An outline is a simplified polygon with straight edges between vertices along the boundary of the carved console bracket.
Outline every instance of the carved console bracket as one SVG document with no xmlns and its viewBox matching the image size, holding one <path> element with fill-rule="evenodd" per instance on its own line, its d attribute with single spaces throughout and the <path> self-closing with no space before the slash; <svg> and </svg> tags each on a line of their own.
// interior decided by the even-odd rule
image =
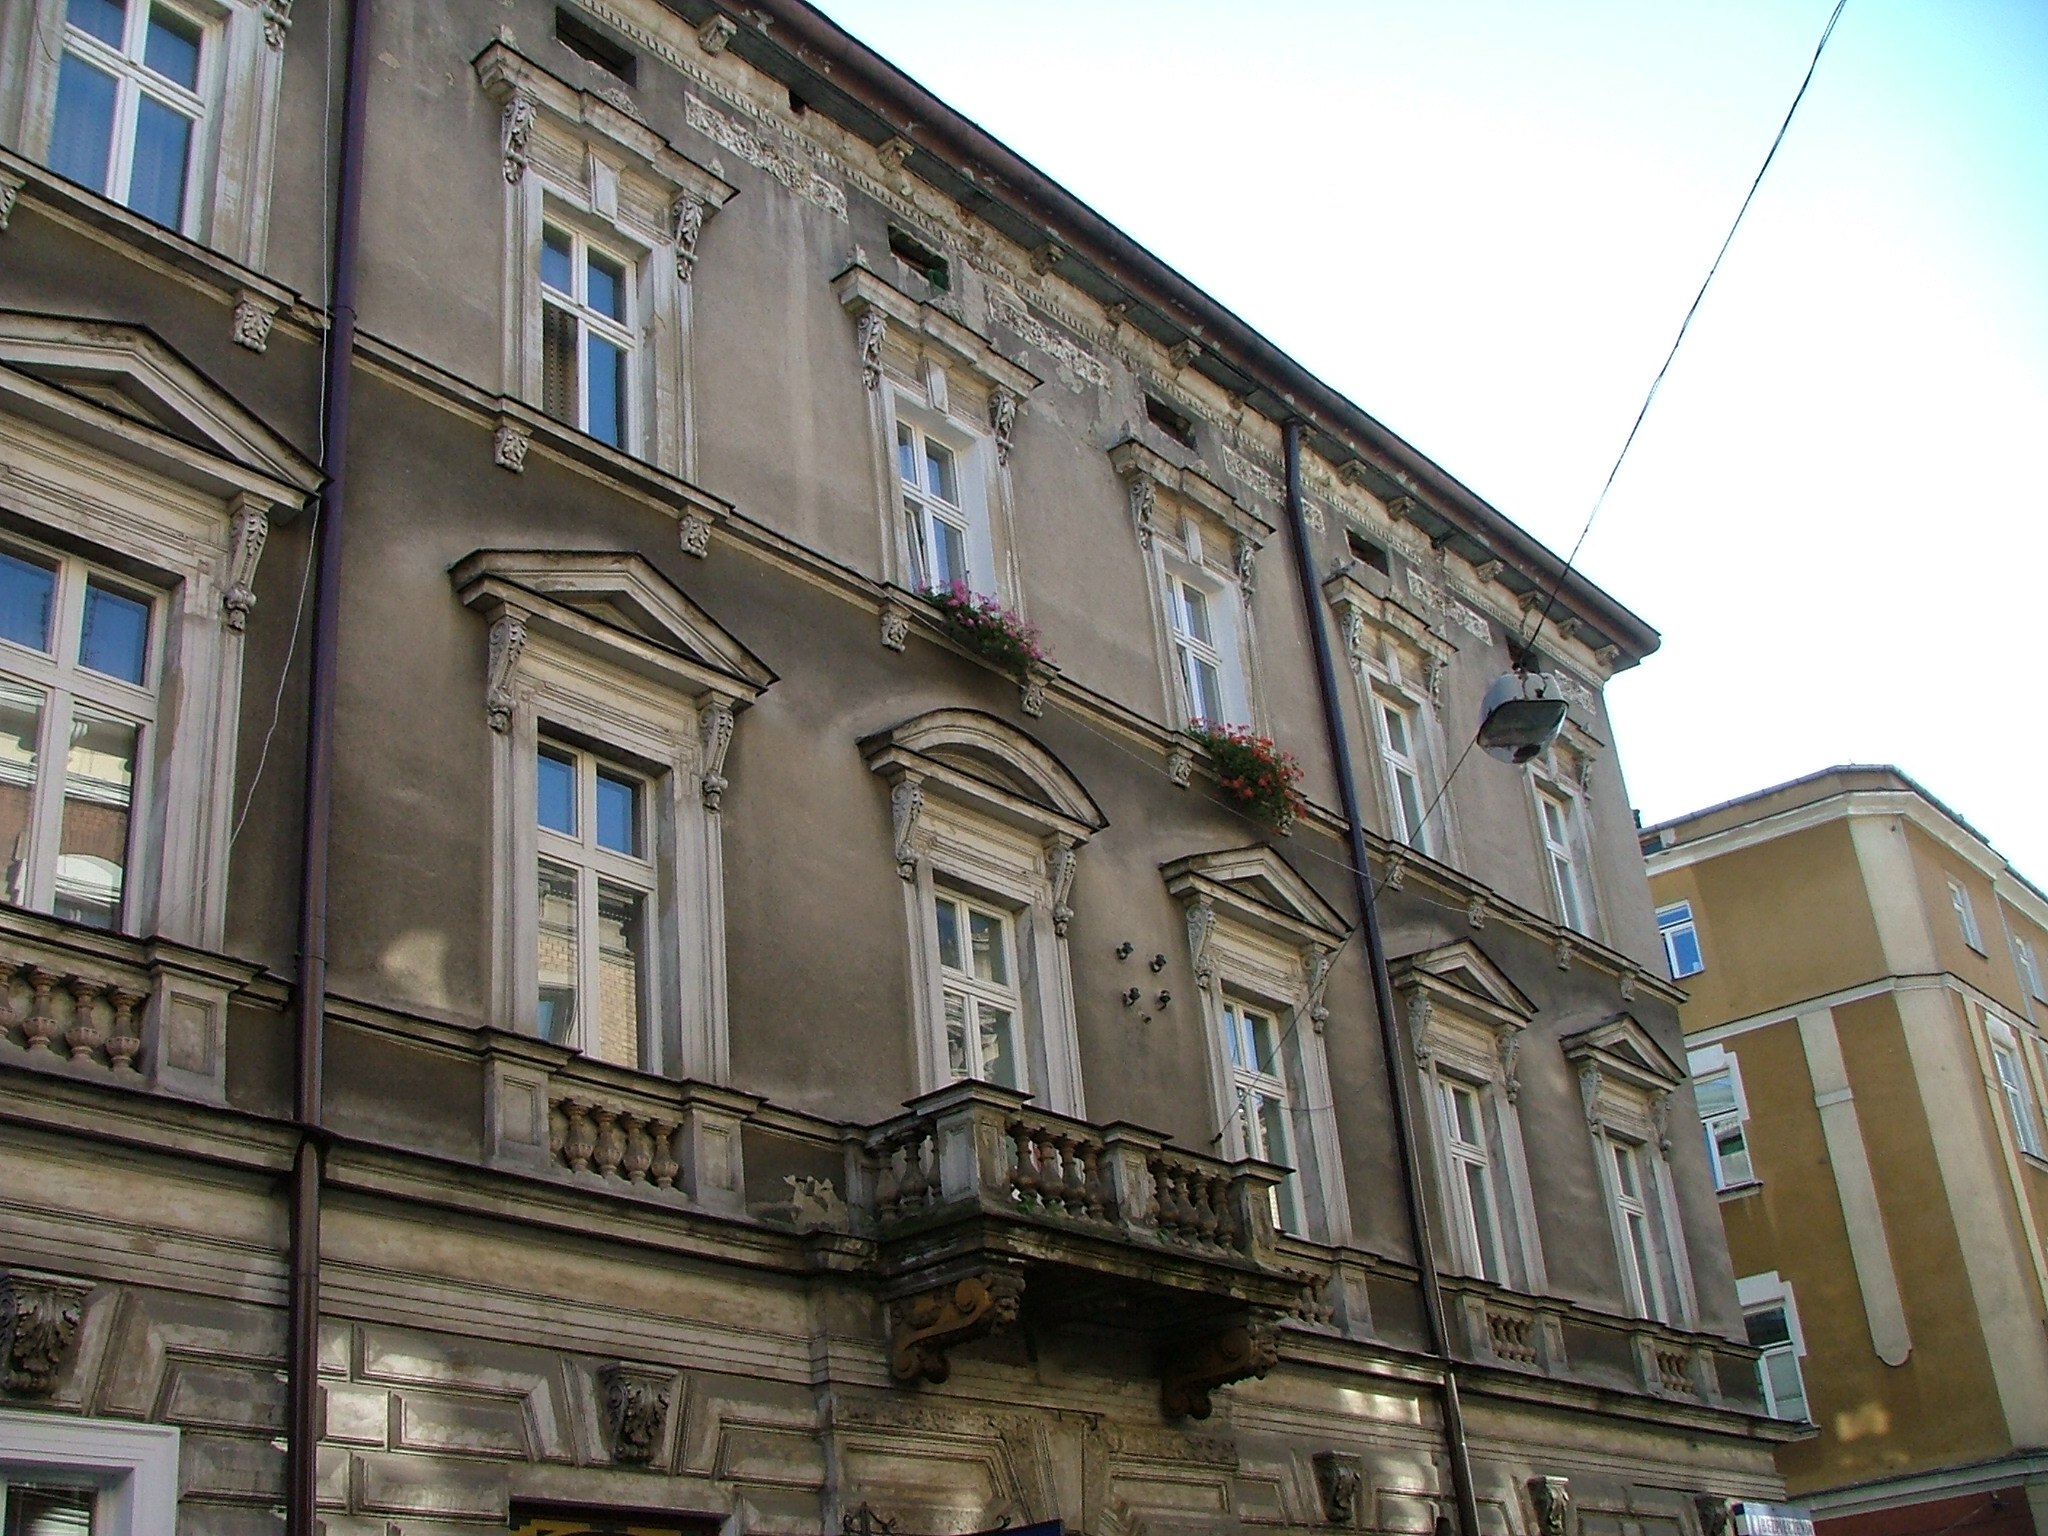
<svg viewBox="0 0 2048 1536">
<path fill-rule="evenodd" d="M 1536 1536 L 1568 1536 L 1571 1501 L 1568 1478 L 1544 1476 L 1530 1479 L 1527 1484 L 1536 1520 Z"/>
<path fill-rule="evenodd" d="M 238 292 L 231 319 L 231 338 L 238 345 L 258 353 L 266 352 L 268 338 L 279 307 L 275 302 L 260 294 L 245 289 Z"/>
<path fill-rule="evenodd" d="M 21 188 L 25 183 L 19 178 L 6 172 L 0 172 L 0 232 L 7 231 Z"/>
<path fill-rule="evenodd" d="M 1249 1322 L 1225 1329 L 1204 1339 L 1185 1341 L 1166 1352 L 1161 1373 L 1161 1407 L 1167 1418 L 1207 1419 L 1213 1410 L 1212 1392 L 1237 1381 L 1263 1377 L 1278 1364 L 1277 1330 L 1271 1323 Z"/>
<path fill-rule="evenodd" d="M 19 1397 L 47 1397 L 53 1390 L 75 1342 L 85 1297 L 91 1289 L 90 1282 L 36 1271 L 16 1269 L 0 1271 L 0 1392 Z"/>
<path fill-rule="evenodd" d="M 672 1397 L 673 1373 L 621 1364 L 606 1365 L 599 1373 L 605 1407 L 609 1452 L 614 1463 L 647 1466 L 656 1461 L 664 1448 L 668 1415 Z"/>
<path fill-rule="evenodd" d="M 263 505 L 245 496 L 236 507 L 232 519 L 232 542 L 225 589 L 222 598 L 224 623 L 233 631 L 243 632 L 256 601 L 254 586 L 255 573 L 269 533 L 269 519 Z"/>
<path fill-rule="evenodd" d="M 892 1373 L 897 1380 L 943 1383 L 950 1375 L 949 1351 L 962 1344 L 1000 1332 L 1017 1318 L 1024 1283 L 1020 1274 L 992 1269 L 895 1302 L 892 1306 Z"/>
<path fill-rule="evenodd" d="M 1701 1536 L 1728 1536 L 1732 1526 L 1732 1501 L 1724 1496 L 1709 1494 L 1697 1494 L 1694 1498 Z"/>
<path fill-rule="evenodd" d="M 1334 1526 L 1351 1526 L 1357 1522 L 1364 1481 L 1361 1458 L 1355 1454 L 1321 1450 L 1313 1455 L 1313 1465 L 1325 1522 Z"/>
</svg>

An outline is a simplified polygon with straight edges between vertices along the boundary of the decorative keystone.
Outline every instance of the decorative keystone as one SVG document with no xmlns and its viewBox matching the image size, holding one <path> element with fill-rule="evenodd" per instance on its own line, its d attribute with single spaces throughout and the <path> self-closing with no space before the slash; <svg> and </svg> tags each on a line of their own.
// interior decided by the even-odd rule
<svg viewBox="0 0 2048 1536">
<path fill-rule="evenodd" d="M 1536 1519 L 1538 1536 L 1567 1536 L 1571 1503 L 1568 1478 L 1544 1475 L 1530 1479 L 1527 1484 Z"/>
<path fill-rule="evenodd" d="M 0 1272 L 0 1391 L 19 1397 L 46 1397 L 52 1392 L 74 1344 L 85 1298 L 92 1287 L 89 1282 L 47 1273 L 17 1269 Z"/>
<path fill-rule="evenodd" d="M 1356 1524 L 1359 1508 L 1359 1497 L 1363 1489 L 1363 1473 L 1360 1456 L 1330 1450 L 1314 1453 L 1312 1460 L 1325 1521 L 1333 1526 L 1349 1526 Z"/>
<path fill-rule="evenodd" d="M 618 1364 L 605 1366 L 599 1374 L 604 1396 L 611 1457 L 614 1463 L 645 1466 L 655 1461 L 663 1446 L 672 1393 L 672 1373 Z"/>
</svg>

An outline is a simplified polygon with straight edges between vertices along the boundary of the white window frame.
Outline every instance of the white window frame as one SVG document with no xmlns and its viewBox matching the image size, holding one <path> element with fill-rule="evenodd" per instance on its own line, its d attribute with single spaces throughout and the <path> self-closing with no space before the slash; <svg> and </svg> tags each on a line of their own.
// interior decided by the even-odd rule
<svg viewBox="0 0 2048 1536">
<path fill-rule="evenodd" d="M 541 254 L 545 226 L 572 231 L 627 267 L 632 317 L 626 440 L 617 450 L 593 437 L 584 445 L 582 425 L 567 426 L 575 451 L 620 452 L 687 479 L 695 475 L 692 344 L 692 282 L 705 223 L 737 190 L 600 95 L 578 90 L 498 40 L 479 53 L 473 68 L 488 97 L 501 108 L 500 141 L 505 192 L 503 388 L 531 408 L 533 427 L 554 423 L 542 413 L 544 368 Z M 587 368 L 579 358 L 579 399 L 587 384 Z"/>
<path fill-rule="evenodd" d="M 1508 1284 L 1508 1266 L 1493 1156 L 1487 1144 L 1491 1112 L 1491 1086 L 1483 1082 L 1468 1082 L 1453 1075 L 1438 1074 L 1438 1111 L 1442 1126 L 1447 1180 L 1453 1200 L 1455 1244 L 1472 1274 L 1498 1284 Z M 1476 1139 L 1464 1133 L 1460 1102 L 1469 1102 Z M 1484 1212 L 1473 1198 L 1475 1181 L 1483 1196 Z"/>
<path fill-rule="evenodd" d="M 640 350 L 643 332 L 639 322 L 641 269 L 647 253 L 626 254 L 602 237 L 593 237 L 568 219 L 543 219 L 543 261 L 547 233 L 555 232 L 568 240 L 572 288 L 566 291 L 541 280 L 543 327 L 549 308 L 568 316 L 575 329 L 576 398 L 575 419 L 562 424 L 596 437 L 590 425 L 591 340 L 604 341 L 624 354 L 625 383 L 618 405 L 623 417 L 617 449 L 632 453 L 641 443 L 642 391 L 638 383 L 642 367 Z M 588 294 L 590 264 L 595 256 L 620 269 L 625 317 L 623 322 L 592 306 Z M 543 355 L 543 391 L 545 395 L 545 359 Z"/>
<path fill-rule="evenodd" d="M 1251 726 L 1251 709 L 1242 648 L 1238 641 L 1240 597 L 1235 581 L 1195 561 L 1192 552 L 1201 547 L 1191 525 L 1182 548 L 1190 552 L 1185 558 L 1169 555 L 1165 561 L 1165 595 L 1181 721 L 1190 727 L 1202 720 L 1212 726 Z M 1191 668 L 1199 663 L 1215 668 L 1221 719 L 1202 714 Z M 1194 632 L 1188 594 L 1198 595 L 1213 633 L 1207 641 Z"/>
<path fill-rule="evenodd" d="M 94 1536 L 170 1536 L 177 1524 L 180 1430 L 172 1426 L 76 1417 L 66 1414 L 0 1409 L 0 1488 L 10 1482 L 44 1481 L 92 1485 L 98 1489 L 93 1522 Z"/>
<path fill-rule="evenodd" d="M 1263 1002 L 1247 998 L 1226 983 L 1218 1014 L 1224 1035 L 1224 1053 L 1230 1068 L 1231 1143 L 1235 1156 L 1254 1158 L 1288 1169 L 1286 1176 L 1269 1191 L 1275 1230 L 1302 1236 L 1306 1233 L 1299 1158 L 1293 1122 L 1298 1109 L 1298 1096 L 1288 1077 L 1291 1023 L 1283 1024 L 1284 1014 Z M 1281 1112 L 1277 1138 L 1253 1107 L 1261 1101 L 1276 1104 Z M 1263 1060 L 1258 1055 L 1254 1018 L 1261 1020 L 1272 1037 L 1272 1049 Z"/>
<path fill-rule="evenodd" d="M 1970 894 L 1964 884 L 1953 878 L 1948 878 L 1947 883 L 1962 939 L 1971 949 L 1982 956 L 1987 952 Z"/>
<path fill-rule="evenodd" d="M 1694 1083 L 1696 1107 L 1698 1102 L 1698 1085 L 1705 1079 L 1724 1074 L 1728 1076 L 1736 1108 L 1709 1116 L 1703 1109 L 1700 1114 L 1711 1171 L 1717 1192 L 1749 1187 L 1759 1182 L 1755 1172 L 1754 1151 L 1748 1140 L 1749 1111 L 1738 1057 L 1721 1046 L 1712 1046 L 1689 1052 L 1688 1067 Z M 1749 1175 L 1743 1178 L 1731 1178 L 1724 1164 L 1716 1132 L 1731 1121 L 1743 1139 L 1743 1154 L 1749 1164 Z"/>
<path fill-rule="evenodd" d="M 1085 1119 L 1072 969 L 1066 937 L 1080 852 L 1107 821 L 1084 787 L 1036 741 L 992 716 L 965 709 L 938 709 L 862 741 L 863 760 L 888 786 L 895 861 L 909 937 L 907 986 L 917 1047 L 920 1095 L 952 1084 L 944 992 L 951 983 L 941 958 L 935 903 L 942 889 L 1010 918 L 1023 1088 L 1051 1112 Z M 976 761 L 1001 763 L 1015 779 L 1034 786 L 1030 797 L 992 770 L 984 774 L 968 766 Z"/>
<path fill-rule="evenodd" d="M 1004 582 L 997 554 L 991 506 L 1000 500 L 1001 490 L 990 470 L 995 456 L 991 439 L 946 413 L 894 386 L 889 391 L 890 442 L 896 445 L 900 434 L 909 433 L 920 469 L 927 462 L 921 448 L 928 442 L 938 445 L 952 457 L 958 502 L 948 502 L 921 482 L 913 486 L 897 472 L 895 489 L 901 511 L 894 521 L 905 588 L 919 593 L 938 590 L 930 560 L 933 521 L 946 522 L 960 532 L 967 569 L 963 584 L 973 593 L 1016 606 L 1014 582 Z"/>
<path fill-rule="evenodd" d="M 543 739 L 571 743 L 640 776 L 654 898 L 647 928 L 640 1072 L 719 1083 L 729 1080 L 722 828 L 726 756 L 738 713 L 775 680 L 772 674 L 638 555 L 477 551 L 450 571 L 459 598 L 489 625 L 484 716 L 491 736 L 493 843 L 491 1023 L 530 1036 L 539 1034 L 538 753 Z M 589 608 L 628 610 L 662 638 L 659 643 L 592 616 Z"/>
<path fill-rule="evenodd" d="M 1348 933 L 1337 913 L 1271 849 L 1259 846 L 1178 859 L 1162 868 L 1168 891 L 1184 908 L 1210 1079 L 1216 1154 L 1231 1162 L 1256 1156 L 1239 1118 L 1239 1083 L 1264 1082 L 1285 1091 L 1289 1131 L 1297 1161 L 1274 1212 L 1280 1217 L 1294 1195 L 1296 1235 L 1339 1247 L 1351 1241 L 1351 1219 L 1322 1030 L 1326 1015 L 1322 1001 L 1334 959 Z M 1230 1006 L 1268 1014 L 1279 1037 L 1276 1070 L 1243 1074 L 1232 1058 Z"/>
<path fill-rule="evenodd" d="M 951 881 L 934 881 L 932 951 L 938 958 L 941 1011 L 950 1080 L 995 1081 L 982 1050 L 981 1018 L 984 1010 L 997 1010 L 1009 1016 L 1011 1037 L 1009 1044 L 1016 1080 L 998 1085 L 1027 1094 L 1033 1092 L 1026 1003 L 1023 987 L 1017 911 L 957 887 Z M 984 979 L 975 975 L 969 967 L 955 967 L 945 962 L 943 936 L 937 925 L 937 908 L 945 902 L 959 911 L 958 941 L 972 948 L 972 919 L 978 915 L 993 922 L 1007 980 Z M 951 1061 L 952 1000 L 957 997 L 961 1003 L 962 1061 L 956 1072 Z"/>
<path fill-rule="evenodd" d="M 2023 1032 L 1987 1008 L 1981 1008 L 1990 1055 L 1991 1085 L 1995 1097 L 2002 1099 L 2020 1150 L 2038 1160 L 2048 1155 L 2043 1139 L 2043 1125 L 2031 1076 Z"/>
<path fill-rule="evenodd" d="M 1745 1316 L 1775 1307 L 1783 1309 L 1790 1337 L 1788 1345 L 1765 1350 L 1757 1362 L 1760 1395 L 1767 1412 L 1776 1417 L 1788 1417 L 1779 1412 L 1780 1405 L 1769 1378 L 1767 1362 L 1773 1355 L 1789 1355 L 1801 1389 L 1802 1420 L 1811 1421 L 1812 1398 L 1799 1362 L 1808 1353 L 1792 1284 L 1773 1271 L 1737 1279 L 1737 1298 Z"/>
<path fill-rule="evenodd" d="M 1585 793 L 1583 787 L 1566 774 L 1537 771 L 1533 762 L 1528 775 L 1537 846 L 1544 865 L 1544 881 L 1559 925 L 1597 940 L 1601 934 L 1601 905 L 1594 876 Z M 1545 809 L 1559 810 L 1564 838 L 1559 842 Z"/>
<path fill-rule="evenodd" d="M 2040 960 L 2030 939 L 2022 935 L 2016 935 L 2013 940 L 2016 963 L 2026 995 L 2035 1001 L 2048 1002 L 2048 979 L 2044 979 Z"/>
<path fill-rule="evenodd" d="M 290 7 L 275 0 L 176 0 L 170 7 L 204 26 L 198 92 L 186 93 L 164 82 L 154 89 L 197 111 L 198 125 L 189 154 L 185 206 L 177 232 L 212 248 L 247 267 L 262 269 L 266 260 L 272 177 Z M 67 47 L 49 47 L 49 39 L 70 39 L 66 0 L 30 0 L 11 8 L 0 26 L 0 138 L 42 165 L 49 162 L 61 58 Z M 116 156 L 122 156 L 119 118 L 133 119 L 133 103 L 126 91 L 117 109 Z M 97 66 L 108 50 L 95 40 Z M 89 194 L 119 205 L 111 193 Z"/>
<path fill-rule="evenodd" d="M 1384 688 L 1368 688 L 1388 800 L 1388 825 L 1395 838 L 1427 856 L 1441 857 L 1440 837 L 1434 829 L 1439 823 L 1427 758 L 1425 713 L 1419 705 Z M 1388 715 L 1397 715 L 1409 744 L 1407 751 L 1397 748 L 1388 725 Z M 1404 778 L 1414 787 L 1415 811 L 1412 816 L 1401 793 Z"/>
<path fill-rule="evenodd" d="M 1672 980 L 1677 981 L 1702 973 L 1706 967 L 1696 918 L 1690 900 L 1681 900 L 1655 909 L 1659 930 L 1667 962 L 1667 970 Z M 1676 942 L 1679 933 L 1690 933 L 1698 963 L 1682 970 Z"/>
</svg>

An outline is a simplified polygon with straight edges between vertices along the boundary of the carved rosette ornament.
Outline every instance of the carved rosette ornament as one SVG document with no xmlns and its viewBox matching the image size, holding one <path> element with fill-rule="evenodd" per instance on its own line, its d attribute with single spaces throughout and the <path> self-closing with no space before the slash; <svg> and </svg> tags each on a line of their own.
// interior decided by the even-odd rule
<svg viewBox="0 0 2048 1536">
<path fill-rule="evenodd" d="M 893 1303 L 891 1373 L 900 1381 L 924 1380 L 934 1384 L 943 1383 L 951 1373 L 948 1352 L 959 1345 L 1000 1332 L 1017 1318 L 1024 1284 L 1021 1275 L 994 1269 Z"/>
<path fill-rule="evenodd" d="M 864 386 L 871 391 L 877 389 L 882 379 L 882 344 L 888 322 L 883 313 L 870 307 L 861 314 L 857 323 L 857 337 Z"/>
<path fill-rule="evenodd" d="M 534 102 L 523 93 L 515 92 L 504 105 L 501 135 L 501 147 L 504 177 L 508 184 L 517 185 L 523 178 L 529 164 L 531 135 L 537 119 L 537 109 Z"/>
<path fill-rule="evenodd" d="M 89 1282 L 51 1274 L 19 1269 L 0 1271 L 0 1391 L 19 1397 L 46 1397 L 52 1392 L 71 1351 L 82 1315 L 84 1301 L 91 1288 Z"/>
<path fill-rule="evenodd" d="M 222 600 L 224 621 L 229 629 L 238 633 L 245 631 L 249 614 L 256 602 L 253 581 L 268 536 L 269 522 L 264 509 L 245 501 L 233 514 L 231 548 Z"/>
<path fill-rule="evenodd" d="M 702 750 L 701 791 L 704 808 L 714 813 L 720 810 L 722 796 L 729 784 L 722 771 L 733 736 L 735 720 L 732 704 L 725 699 L 715 699 L 703 706 L 700 715 L 700 734 Z"/>
<path fill-rule="evenodd" d="M 497 617 L 490 627 L 486 699 L 487 719 L 491 730 L 501 733 L 508 731 L 517 700 L 514 684 L 518 663 L 525 647 L 527 635 L 524 617 L 508 610 Z"/>
<path fill-rule="evenodd" d="M 895 853 L 899 875 L 906 881 L 915 880 L 919 855 L 917 837 L 925 802 L 921 781 L 914 777 L 906 776 L 895 784 L 890 792 L 894 834 Z"/>
<path fill-rule="evenodd" d="M 697 258 L 697 247 L 706 216 L 706 204 L 699 198 L 687 192 L 677 197 L 672 209 L 673 233 L 677 276 L 684 284 L 691 281 Z"/>
<path fill-rule="evenodd" d="M 510 421 L 501 421 L 496 429 L 493 448 L 494 461 L 497 466 L 514 473 L 523 473 L 532 433 L 526 426 Z"/>
<path fill-rule="evenodd" d="M 713 525 L 709 519 L 697 514 L 685 514 L 679 521 L 679 542 L 682 552 L 699 559 L 708 558 Z"/>
<path fill-rule="evenodd" d="M 274 302 L 244 289 L 239 293 L 231 318 L 231 339 L 238 345 L 258 353 L 266 352 L 268 339 L 278 308 Z"/>
<path fill-rule="evenodd" d="M 608 1365 L 599 1373 L 603 1389 L 611 1456 L 614 1463 L 645 1466 L 655 1461 L 663 1448 L 672 1391 L 671 1374 L 621 1365 Z"/>
<path fill-rule="evenodd" d="M 1536 1536 L 1567 1536 L 1571 1502 L 1568 1479 L 1563 1477 L 1536 1477 L 1529 1480 L 1528 1487 L 1536 1519 Z"/>
<path fill-rule="evenodd" d="M 998 385 L 991 392 L 989 402 L 989 418 L 996 445 L 999 465 L 1006 465 L 1010 456 L 1019 406 L 1019 398 L 1013 391 Z"/>
<path fill-rule="evenodd" d="M 1277 1330 L 1271 1323 L 1245 1323 L 1172 1351 L 1162 1372 L 1161 1407 L 1167 1418 L 1208 1419 L 1213 1409 L 1211 1395 L 1216 1389 L 1240 1381 L 1263 1377 L 1278 1364 Z"/>
<path fill-rule="evenodd" d="M 1323 1450 L 1313 1456 L 1314 1471 L 1326 1524 L 1349 1527 L 1357 1522 L 1364 1483 L 1361 1458 L 1354 1454 Z"/>
</svg>

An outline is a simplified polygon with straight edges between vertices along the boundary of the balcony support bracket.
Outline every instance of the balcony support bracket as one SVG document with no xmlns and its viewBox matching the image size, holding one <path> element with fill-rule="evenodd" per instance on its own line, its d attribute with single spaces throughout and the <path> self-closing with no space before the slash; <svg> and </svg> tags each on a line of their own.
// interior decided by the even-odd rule
<svg viewBox="0 0 2048 1536">
<path fill-rule="evenodd" d="M 950 1375 L 948 1352 L 959 1345 L 1001 1332 L 1017 1319 L 1023 1288 L 1023 1276 L 1008 1269 L 991 1269 L 900 1299 L 892 1304 L 892 1373 L 898 1381 L 923 1380 L 937 1385 Z"/>
<path fill-rule="evenodd" d="M 1264 1377 L 1278 1362 L 1277 1328 L 1269 1321 L 1243 1322 L 1208 1335 L 1180 1341 L 1162 1353 L 1161 1406 L 1167 1418 L 1208 1419 L 1212 1410 L 1211 1394 L 1215 1389 L 1243 1380 Z"/>
</svg>

